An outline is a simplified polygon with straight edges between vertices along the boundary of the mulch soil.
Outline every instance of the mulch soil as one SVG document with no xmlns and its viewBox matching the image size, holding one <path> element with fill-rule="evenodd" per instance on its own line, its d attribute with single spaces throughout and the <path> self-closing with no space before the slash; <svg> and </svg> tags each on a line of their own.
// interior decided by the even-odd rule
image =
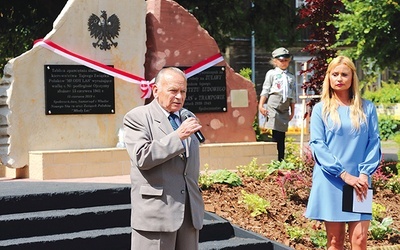
<svg viewBox="0 0 400 250">
<path fill-rule="evenodd" d="M 203 195 L 206 210 L 215 213 L 241 228 L 255 232 L 267 238 L 291 247 L 297 250 L 308 249 L 318 249 L 311 241 L 309 234 L 305 234 L 299 239 L 290 239 L 287 231 L 287 227 L 319 230 L 324 230 L 324 226 L 321 222 L 312 221 L 304 217 L 306 207 L 311 184 L 311 173 L 295 174 L 285 180 L 285 175 L 281 173 L 277 175 L 271 175 L 262 180 L 258 180 L 250 177 L 242 177 L 242 186 L 232 187 L 226 184 L 214 184 L 208 189 L 203 190 Z M 386 209 L 386 217 L 393 217 L 393 223 L 391 227 L 400 230 L 400 194 L 395 194 L 389 190 L 375 190 L 374 197 L 374 202 L 383 205 Z M 257 194 L 266 200 L 270 203 L 266 213 L 252 217 L 245 203 L 241 202 L 242 197 L 241 190 L 245 189 L 246 193 Z M 377 241 L 372 239 L 370 234 L 368 241 L 368 247 L 400 244 L 400 235 L 397 233 L 390 233 L 385 239 Z M 350 249 L 347 242 L 346 249 Z"/>
</svg>

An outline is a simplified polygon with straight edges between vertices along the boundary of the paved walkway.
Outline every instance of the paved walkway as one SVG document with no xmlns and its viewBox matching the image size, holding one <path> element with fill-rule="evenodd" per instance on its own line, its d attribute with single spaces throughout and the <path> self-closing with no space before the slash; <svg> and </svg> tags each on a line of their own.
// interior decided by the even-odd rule
<svg viewBox="0 0 400 250">
<path fill-rule="evenodd" d="M 23 179 L 18 179 L 0 178 L 0 182 L 28 182 L 26 181 L 35 182 L 60 182 L 77 183 L 75 182 L 84 183 L 103 183 L 124 184 L 129 184 L 130 182 L 130 176 L 128 175 L 122 175 L 120 176 L 99 177 L 82 178 L 70 179 L 63 179 L 43 180 Z"/>
<path fill-rule="evenodd" d="M 382 151 L 384 160 L 398 160 L 399 146 L 393 141 L 385 141 L 381 143 L 382 147 Z"/>
</svg>

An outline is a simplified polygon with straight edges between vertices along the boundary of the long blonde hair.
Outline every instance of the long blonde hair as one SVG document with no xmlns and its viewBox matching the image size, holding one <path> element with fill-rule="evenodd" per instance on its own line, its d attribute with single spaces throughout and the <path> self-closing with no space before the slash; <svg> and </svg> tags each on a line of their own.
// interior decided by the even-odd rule
<svg viewBox="0 0 400 250">
<path fill-rule="evenodd" d="M 331 72 L 336 66 L 341 65 L 345 65 L 351 69 L 352 73 L 352 83 L 349 89 L 350 107 L 350 117 L 353 128 L 359 132 L 361 123 L 366 122 L 366 117 L 362 105 L 362 101 L 361 94 L 359 88 L 359 82 L 358 77 L 356 73 L 356 68 L 353 62 L 348 57 L 342 56 L 338 56 L 332 60 L 328 66 L 324 80 L 323 85 L 321 101 L 323 102 L 322 114 L 325 124 L 328 124 L 328 116 L 333 122 L 334 127 L 340 127 L 341 123 L 337 109 L 338 109 L 339 105 L 334 96 L 334 92 L 330 85 L 330 76 Z"/>
</svg>

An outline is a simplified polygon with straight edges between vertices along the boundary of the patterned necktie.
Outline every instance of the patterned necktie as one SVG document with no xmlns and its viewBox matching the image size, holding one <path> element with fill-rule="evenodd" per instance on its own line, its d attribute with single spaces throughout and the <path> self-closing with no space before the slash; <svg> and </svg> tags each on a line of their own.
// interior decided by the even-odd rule
<svg viewBox="0 0 400 250">
<path fill-rule="evenodd" d="M 179 128 L 178 124 L 177 124 L 175 119 L 179 119 L 179 118 L 176 114 L 172 113 L 170 113 L 170 116 L 169 114 L 168 118 L 171 124 L 173 129 L 175 130 Z M 183 153 L 181 158 L 184 159 L 186 159 L 186 153 Z M 182 140 L 182 144 L 185 149 L 185 142 L 183 141 Z"/>
<path fill-rule="evenodd" d="M 175 118 L 179 118 L 178 117 L 176 114 L 172 113 L 170 113 L 170 116 L 169 114 L 168 118 L 171 124 L 173 129 L 175 130 L 179 127 L 175 120 Z"/>
</svg>

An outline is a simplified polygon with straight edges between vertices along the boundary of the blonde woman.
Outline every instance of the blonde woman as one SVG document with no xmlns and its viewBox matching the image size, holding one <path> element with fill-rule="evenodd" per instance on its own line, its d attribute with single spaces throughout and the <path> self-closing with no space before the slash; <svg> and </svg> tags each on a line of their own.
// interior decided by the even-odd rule
<svg viewBox="0 0 400 250">
<path fill-rule="evenodd" d="M 324 222 L 327 235 L 327 249 L 331 250 L 344 249 L 347 223 L 350 244 L 352 250 L 365 250 L 367 246 L 367 234 L 372 214 L 366 213 L 346 212 L 342 210 L 342 204 L 343 186 L 347 184 L 353 187 L 359 201 L 365 200 L 367 191 L 371 184 L 371 175 L 377 170 L 381 157 L 380 142 L 376 109 L 372 102 L 362 99 L 360 95 L 358 79 L 354 63 L 347 57 L 339 56 L 331 61 L 328 67 L 323 84 L 321 102 L 315 105 L 312 113 L 310 127 L 310 146 L 314 155 L 315 163 L 313 174 L 313 182 L 306 212 L 306 217 Z"/>
</svg>

